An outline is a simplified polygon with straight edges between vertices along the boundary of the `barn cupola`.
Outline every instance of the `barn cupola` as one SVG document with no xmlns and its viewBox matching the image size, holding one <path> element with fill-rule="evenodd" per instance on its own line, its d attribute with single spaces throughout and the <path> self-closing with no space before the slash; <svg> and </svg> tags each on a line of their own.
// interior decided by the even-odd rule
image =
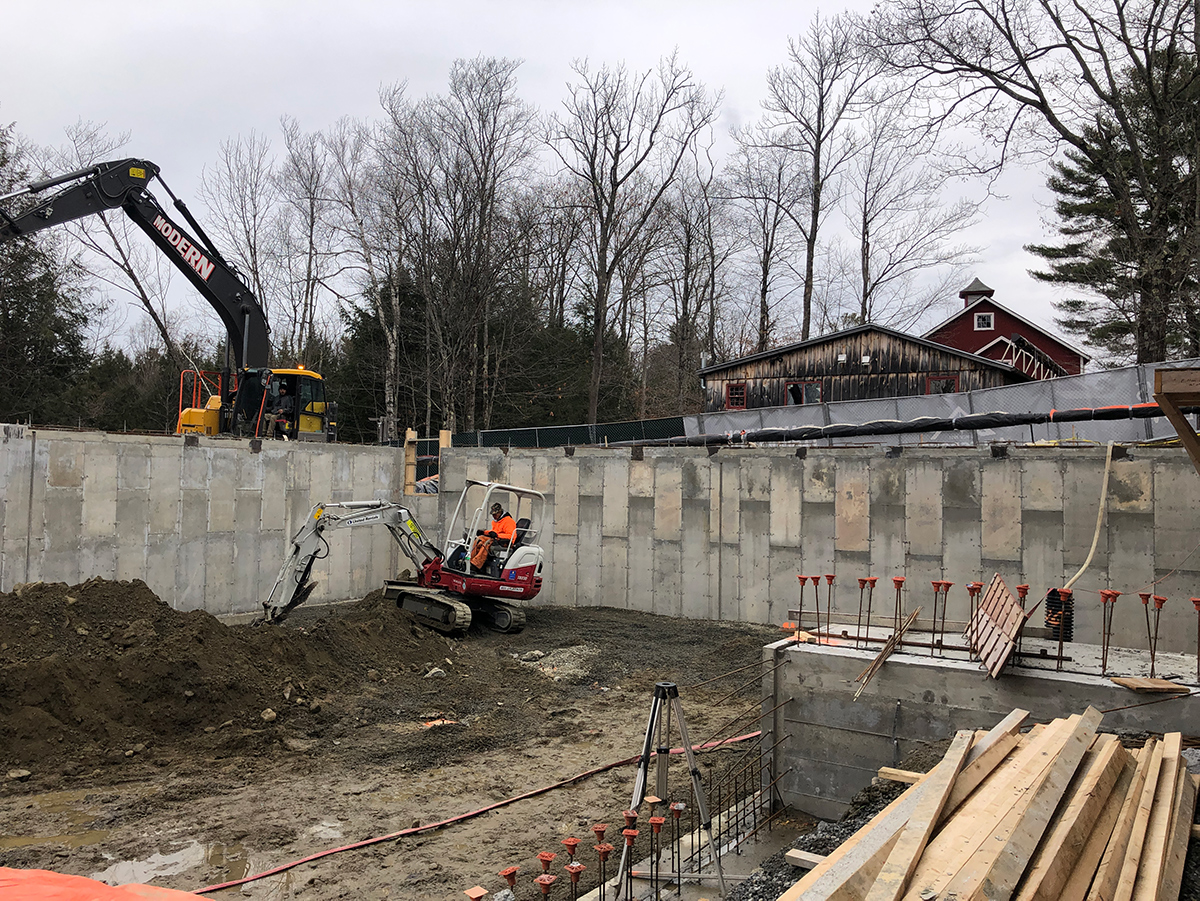
<svg viewBox="0 0 1200 901">
<path fill-rule="evenodd" d="M 976 301 L 982 298 L 993 298 L 995 291 L 983 283 L 979 278 L 975 278 L 969 285 L 960 291 L 959 295 L 964 301 L 964 307 L 968 307 Z"/>
</svg>

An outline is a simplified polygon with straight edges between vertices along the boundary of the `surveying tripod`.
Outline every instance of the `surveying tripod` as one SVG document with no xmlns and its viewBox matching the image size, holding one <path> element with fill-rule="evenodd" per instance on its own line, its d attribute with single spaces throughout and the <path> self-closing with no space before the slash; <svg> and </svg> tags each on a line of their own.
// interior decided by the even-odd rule
<svg viewBox="0 0 1200 901">
<path fill-rule="evenodd" d="M 672 707 L 678 722 L 682 746 L 686 756 L 701 827 L 705 833 L 711 856 L 717 871 L 721 895 L 726 896 L 726 887 L 720 857 L 713 838 L 710 818 L 699 771 L 688 734 L 676 683 L 658 681 L 655 685 L 652 704 L 634 786 L 630 809 L 636 811 L 645 799 L 649 775 L 650 761 L 656 733 L 658 742 L 655 752 L 657 757 L 656 780 L 656 792 L 659 798 L 666 798 L 668 793 L 667 777 L 670 754 L 669 736 Z M 621 879 L 631 878 L 626 862 L 631 849 L 628 844 L 623 848 L 617 888 L 619 898 Z"/>
</svg>

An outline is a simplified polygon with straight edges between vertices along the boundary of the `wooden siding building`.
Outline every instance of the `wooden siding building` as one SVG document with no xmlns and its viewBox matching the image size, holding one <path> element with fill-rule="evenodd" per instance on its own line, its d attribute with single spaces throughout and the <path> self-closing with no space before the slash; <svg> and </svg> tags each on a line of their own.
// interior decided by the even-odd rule
<svg viewBox="0 0 1200 901">
<path fill-rule="evenodd" d="M 698 373 L 702 381 L 705 412 L 877 398 L 960 392 L 1029 381 L 1029 376 L 1014 367 L 878 325 L 868 324 L 703 368 Z"/>
</svg>

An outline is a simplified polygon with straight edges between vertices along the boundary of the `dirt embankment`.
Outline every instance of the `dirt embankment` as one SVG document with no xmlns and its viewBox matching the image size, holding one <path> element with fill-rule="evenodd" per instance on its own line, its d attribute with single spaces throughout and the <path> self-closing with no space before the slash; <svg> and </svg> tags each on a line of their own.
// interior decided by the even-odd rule
<svg viewBox="0 0 1200 901">
<path fill-rule="evenodd" d="M 508 636 L 477 628 L 454 639 L 423 628 L 379 594 L 332 608 L 299 608 L 283 626 L 228 626 L 204 612 L 175 612 L 140 582 L 90 581 L 80 585 L 34 584 L 0 597 L 0 863 L 129 881 L 135 878 L 189 890 L 307 856 L 324 849 L 470 811 L 635 755 L 640 746 L 656 680 L 677 682 L 694 742 L 752 727 L 758 706 L 761 647 L 779 634 L 772 627 L 668 618 L 609 608 L 531 608 L 525 632 Z M 633 769 L 626 765 L 449 828 L 330 857 L 245 887 L 252 898 L 386 898 L 397 901 L 461 898 L 463 890 L 479 882 L 498 892 L 500 868 L 522 866 L 521 901 L 538 897 L 532 878 L 540 851 L 562 851 L 560 840 L 571 833 L 588 840 L 592 822 L 619 822 L 632 787 Z M 200 855 L 155 874 L 112 875 L 117 864 L 192 854 Z M 717 763 L 702 755 L 705 772 Z"/>
</svg>

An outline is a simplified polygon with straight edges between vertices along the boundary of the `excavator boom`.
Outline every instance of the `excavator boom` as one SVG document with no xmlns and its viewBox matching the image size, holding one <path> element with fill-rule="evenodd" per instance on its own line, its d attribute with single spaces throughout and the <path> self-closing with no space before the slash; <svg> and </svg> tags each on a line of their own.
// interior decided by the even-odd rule
<svg viewBox="0 0 1200 901">
<path fill-rule="evenodd" d="M 159 174 L 159 167 L 150 161 L 131 158 L 103 163 L 31 184 L 0 199 L 2 203 L 66 184 L 65 188 L 15 216 L 0 210 L 0 243 L 90 215 L 119 208 L 141 228 L 214 308 L 225 326 L 238 369 L 264 367 L 269 363 L 270 347 L 266 314 L 250 289 L 214 247 L 180 199 L 174 198 L 175 207 L 201 238 L 195 238 L 163 209 L 148 187 L 156 177 L 171 194 Z"/>
</svg>

